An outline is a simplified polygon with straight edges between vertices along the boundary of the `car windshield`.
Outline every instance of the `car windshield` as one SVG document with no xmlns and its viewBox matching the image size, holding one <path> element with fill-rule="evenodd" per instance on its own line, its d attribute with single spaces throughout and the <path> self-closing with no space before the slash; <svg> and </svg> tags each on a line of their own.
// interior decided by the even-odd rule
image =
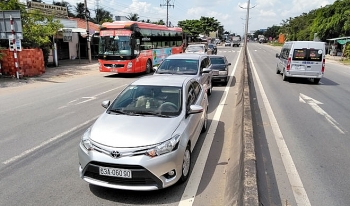
<svg viewBox="0 0 350 206">
<path fill-rule="evenodd" d="M 182 109 L 182 87 L 163 86 L 141 85 L 130 85 L 121 92 L 114 101 L 108 109 L 107 112 L 111 114 L 115 114 L 146 116 L 155 116 L 166 117 L 177 116 L 181 113 Z"/>
<path fill-rule="evenodd" d="M 209 48 L 213 49 L 214 47 L 214 45 L 208 45 Z"/>
<path fill-rule="evenodd" d="M 188 51 L 197 52 L 203 52 L 204 51 L 204 47 L 202 46 L 188 46 L 186 50 Z"/>
<path fill-rule="evenodd" d="M 224 58 L 212 57 L 210 57 L 210 60 L 212 64 L 225 64 L 225 62 Z"/>
<path fill-rule="evenodd" d="M 99 46 L 99 54 L 103 54 L 106 55 L 106 54 L 113 55 L 131 55 L 130 38 L 130 36 L 102 36 L 100 37 Z"/>
<path fill-rule="evenodd" d="M 156 71 L 155 73 L 160 74 L 181 74 L 196 75 L 198 72 L 198 60 L 192 59 L 165 59 Z"/>
</svg>

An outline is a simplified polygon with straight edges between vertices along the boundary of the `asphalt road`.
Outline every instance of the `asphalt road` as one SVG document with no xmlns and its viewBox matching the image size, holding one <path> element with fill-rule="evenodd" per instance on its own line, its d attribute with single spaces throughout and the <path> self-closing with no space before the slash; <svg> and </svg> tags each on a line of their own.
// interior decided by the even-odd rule
<svg viewBox="0 0 350 206">
<path fill-rule="evenodd" d="M 209 99 L 210 103 L 209 111 L 210 127 L 206 134 L 202 134 L 193 153 L 192 166 L 192 174 L 186 184 L 178 185 L 158 191 L 146 192 L 138 192 L 109 189 L 90 185 L 79 178 L 77 150 L 80 138 L 83 133 L 105 109 L 100 105 L 102 101 L 108 99 L 112 100 L 124 87 L 140 76 L 107 76 L 98 72 L 98 68 L 78 75 L 55 77 L 16 87 L 0 88 L 0 189 L 0 205 L 217 205 L 225 205 L 225 198 L 230 197 L 233 202 L 238 202 L 238 195 L 242 189 L 238 181 L 240 177 L 238 173 L 229 168 L 238 168 L 242 144 L 240 139 L 236 135 L 235 118 L 233 114 L 236 108 L 236 97 L 238 93 L 238 78 L 234 76 L 241 73 L 242 69 L 241 61 L 237 62 L 241 48 L 222 48 L 218 49 L 218 54 L 224 54 L 232 64 L 230 72 L 236 71 L 232 76 L 227 87 L 216 85 Z"/>
<path fill-rule="evenodd" d="M 254 136 L 256 143 L 260 200 L 263 205 L 313 205 L 322 206 L 337 205 L 341 206 L 350 205 L 350 199 L 348 195 L 350 190 L 350 180 L 349 176 L 350 170 L 350 136 L 349 132 L 350 124 L 350 67 L 326 61 L 325 77 L 321 79 L 320 84 L 316 85 L 305 79 L 294 79 L 289 82 L 282 81 L 281 75 L 276 74 L 276 68 L 277 60 L 274 55 L 280 52 L 280 48 L 256 43 L 249 43 L 248 48 L 253 81 L 251 86 L 254 123 Z"/>
</svg>

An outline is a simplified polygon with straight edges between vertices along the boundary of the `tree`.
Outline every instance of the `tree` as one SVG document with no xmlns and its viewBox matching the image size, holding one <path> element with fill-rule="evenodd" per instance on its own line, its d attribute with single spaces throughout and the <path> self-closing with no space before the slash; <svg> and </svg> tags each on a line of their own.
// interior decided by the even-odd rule
<svg viewBox="0 0 350 206">
<path fill-rule="evenodd" d="M 199 34 L 203 33 L 203 28 L 201 24 L 200 20 L 183 20 L 178 22 L 178 26 L 182 28 L 184 33 L 185 33 L 190 36 L 194 37 L 198 37 Z"/>
<path fill-rule="evenodd" d="M 131 21 L 139 21 L 139 15 L 136 13 L 130 13 L 126 18 Z"/>
<path fill-rule="evenodd" d="M 100 25 L 105 22 L 112 22 L 113 20 L 113 16 L 110 12 L 103 9 L 98 9 L 94 12 L 96 12 L 95 18 L 92 19 L 95 23 L 100 24 Z"/>
<path fill-rule="evenodd" d="M 267 38 L 271 37 L 274 38 L 278 38 L 278 37 L 280 33 L 280 26 L 273 25 L 272 27 L 268 27 L 266 31 L 264 32 L 264 36 Z"/>
<path fill-rule="evenodd" d="M 56 1 L 58 2 L 53 1 L 53 5 L 65 7 L 67 8 L 68 16 L 69 17 L 75 17 L 74 13 L 72 13 L 71 8 L 72 10 L 72 6 L 70 5 L 71 4 L 65 1 L 60 1 L 62 2 Z"/>
<path fill-rule="evenodd" d="M 202 29 L 207 36 L 209 36 L 209 33 L 215 31 L 217 31 L 220 24 L 216 19 L 213 18 L 215 17 L 203 17 L 203 15 L 200 19 L 200 21 Z"/>
<path fill-rule="evenodd" d="M 222 37 L 224 33 L 224 26 L 220 25 L 218 28 L 218 33 L 219 39 L 222 39 Z"/>
<path fill-rule="evenodd" d="M 156 22 L 152 22 L 153 24 L 164 25 L 165 25 L 165 22 L 162 20 L 160 20 Z"/>
<path fill-rule="evenodd" d="M 75 10 L 76 15 L 75 15 L 76 17 L 81 19 L 85 19 L 85 7 L 84 3 L 76 3 Z"/>
</svg>

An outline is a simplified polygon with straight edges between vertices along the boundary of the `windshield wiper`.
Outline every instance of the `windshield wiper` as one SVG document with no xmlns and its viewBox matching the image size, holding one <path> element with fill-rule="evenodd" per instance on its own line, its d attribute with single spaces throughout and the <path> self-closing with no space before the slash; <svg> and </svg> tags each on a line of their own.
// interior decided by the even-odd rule
<svg viewBox="0 0 350 206">
<path fill-rule="evenodd" d="M 151 115 L 161 117 L 171 117 L 169 115 L 165 115 L 158 112 L 154 112 L 144 111 L 138 111 L 133 114 L 147 115 Z"/>
<path fill-rule="evenodd" d="M 120 109 L 112 109 L 108 110 L 108 112 L 112 112 L 118 114 L 122 114 L 127 115 L 129 114 L 125 112 Z"/>
</svg>

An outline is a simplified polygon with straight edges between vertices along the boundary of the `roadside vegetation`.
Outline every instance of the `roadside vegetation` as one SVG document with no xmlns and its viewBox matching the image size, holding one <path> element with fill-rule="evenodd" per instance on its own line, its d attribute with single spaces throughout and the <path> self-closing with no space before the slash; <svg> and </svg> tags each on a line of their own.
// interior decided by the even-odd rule
<svg viewBox="0 0 350 206">
<path fill-rule="evenodd" d="M 288 19 L 282 20 L 280 26 L 273 25 L 273 26 L 267 28 L 266 32 L 260 31 L 256 31 L 252 37 L 256 38 L 260 35 L 264 35 L 266 37 L 271 37 L 277 40 L 280 34 L 285 34 L 286 41 L 309 40 L 314 40 L 315 37 L 322 41 L 326 42 L 328 39 L 340 37 L 350 36 L 350 0 L 336 0 L 334 3 L 311 11 L 307 13 L 302 13 L 301 15 L 294 17 L 289 17 Z M 349 58 L 350 56 L 350 42 L 347 42 L 344 52 L 344 57 Z"/>
</svg>

